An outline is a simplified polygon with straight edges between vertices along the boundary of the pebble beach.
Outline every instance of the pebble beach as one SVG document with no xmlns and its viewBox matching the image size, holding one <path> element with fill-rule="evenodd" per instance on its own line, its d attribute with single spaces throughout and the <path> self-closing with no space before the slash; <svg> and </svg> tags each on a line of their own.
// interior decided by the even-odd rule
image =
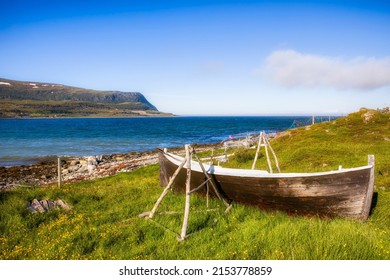
<svg viewBox="0 0 390 280">
<path fill-rule="evenodd" d="M 144 166 L 158 163 L 158 156 L 157 151 L 147 151 L 143 152 L 134 152 L 118 154 L 78 157 L 67 157 L 61 158 L 61 175 L 62 183 L 71 183 L 111 176 L 121 172 L 130 172 Z M 25 165 L 6 167 L 0 167 L 0 192 L 11 190 L 17 187 L 41 187 L 53 185 L 58 183 L 58 158 L 52 158 L 39 161 L 31 165 Z M 198 151 L 211 149 L 214 145 L 205 145 L 197 146 Z M 176 153 L 183 152 L 181 147 L 174 149 L 169 150 Z"/>
<path fill-rule="evenodd" d="M 88 180 L 110 176 L 122 172 L 129 172 L 146 165 L 157 163 L 158 159 L 156 152 L 136 152 L 132 153 L 81 157 L 71 157 L 61 158 L 61 174 L 63 183 L 67 183 Z M 57 184 L 58 180 L 58 162 L 55 158 L 51 160 L 39 161 L 35 164 L 9 167 L 0 167 L 0 191 L 4 191 L 12 189 L 19 186 L 41 186 Z"/>
</svg>

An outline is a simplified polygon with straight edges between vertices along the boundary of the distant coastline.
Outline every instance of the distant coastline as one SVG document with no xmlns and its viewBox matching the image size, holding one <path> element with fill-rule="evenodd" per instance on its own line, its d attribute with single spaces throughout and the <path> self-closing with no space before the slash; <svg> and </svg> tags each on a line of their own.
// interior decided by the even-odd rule
<svg viewBox="0 0 390 280">
<path fill-rule="evenodd" d="M 4 116 L 0 116 L 0 120 L 7 120 L 5 119 L 11 120 L 15 120 L 42 119 L 88 119 L 111 118 L 144 118 L 167 117 L 179 117 L 179 115 L 176 115 L 171 113 L 159 112 L 155 112 L 151 113 L 145 112 L 145 113 L 123 114 L 110 115 L 104 114 L 79 115 L 64 115 L 56 116 L 58 115 L 50 116 L 52 115 L 44 116 L 12 116 L 8 117 Z"/>
<path fill-rule="evenodd" d="M 107 117 L 111 118 L 116 117 L 141 117 L 164 116 L 172 116 L 173 114 L 161 112 L 143 96 L 140 92 L 104 91 L 80 88 L 65 85 L 48 83 L 18 81 L 0 78 L 0 118 L 64 118 L 69 117 L 98 118 Z"/>
</svg>

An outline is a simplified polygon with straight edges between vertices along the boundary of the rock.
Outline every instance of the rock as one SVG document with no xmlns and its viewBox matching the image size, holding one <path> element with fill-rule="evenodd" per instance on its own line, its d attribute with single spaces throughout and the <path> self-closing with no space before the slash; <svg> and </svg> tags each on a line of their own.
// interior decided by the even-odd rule
<svg viewBox="0 0 390 280">
<path fill-rule="evenodd" d="M 41 201 L 40 202 L 40 203 L 42 206 L 45 212 L 48 212 L 49 210 L 49 206 L 47 200 L 43 200 Z"/>
<path fill-rule="evenodd" d="M 68 211 L 71 210 L 71 207 L 66 203 L 60 199 L 56 199 L 58 200 L 54 201 L 54 205 L 60 208 Z"/>
<path fill-rule="evenodd" d="M 379 112 L 386 114 L 390 114 L 390 107 L 386 107 L 384 108 L 379 110 Z"/>
<path fill-rule="evenodd" d="M 96 160 L 98 164 L 102 162 L 103 160 L 103 155 L 98 155 L 97 157 L 96 155 Z"/>
<path fill-rule="evenodd" d="M 53 201 L 49 200 L 47 200 L 47 203 L 49 211 L 55 208 L 55 205 Z"/>
<path fill-rule="evenodd" d="M 28 208 L 31 213 L 44 213 L 45 211 L 41 204 L 37 199 L 32 199 L 34 200 L 30 201 Z"/>
<path fill-rule="evenodd" d="M 31 213 L 43 213 L 48 212 L 54 209 L 62 209 L 66 211 L 72 210 L 71 209 L 71 207 L 66 203 L 60 199 L 54 200 L 56 201 L 50 200 L 44 200 L 38 201 L 37 199 L 33 199 L 33 200 L 29 202 L 28 209 Z"/>
<path fill-rule="evenodd" d="M 365 124 L 369 123 L 374 116 L 375 115 L 374 112 L 370 111 L 368 111 L 362 115 L 363 121 Z"/>
<path fill-rule="evenodd" d="M 125 160 L 125 157 L 123 156 L 116 156 L 115 159 L 117 161 L 121 161 Z"/>
<path fill-rule="evenodd" d="M 69 164 L 70 166 L 74 166 L 80 164 L 80 161 L 78 160 L 72 160 Z"/>
<path fill-rule="evenodd" d="M 97 161 L 96 157 L 92 156 L 88 156 L 90 157 L 87 157 L 87 165 L 97 165 Z"/>
<path fill-rule="evenodd" d="M 89 156 L 87 159 L 87 169 L 89 173 L 92 173 L 94 169 L 95 169 L 98 164 L 98 162 L 97 157 L 93 156 Z"/>
</svg>

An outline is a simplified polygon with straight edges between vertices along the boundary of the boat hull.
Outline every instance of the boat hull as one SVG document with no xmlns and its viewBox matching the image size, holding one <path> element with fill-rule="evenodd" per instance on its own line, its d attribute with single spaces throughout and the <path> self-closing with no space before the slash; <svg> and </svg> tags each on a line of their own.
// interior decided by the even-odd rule
<svg viewBox="0 0 390 280">
<path fill-rule="evenodd" d="M 235 202 L 253 205 L 262 209 L 282 211 L 292 214 L 305 215 L 316 215 L 322 217 L 345 217 L 360 220 L 366 220 L 369 214 L 373 193 L 373 165 L 330 172 L 270 174 L 250 169 L 247 174 L 241 170 L 235 175 L 234 169 L 225 169 L 205 165 L 207 172 L 213 179 L 219 191 L 224 197 Z M 159 151 L 160 167 L 160 181 L 162 186 L 167 185 L 169 179 L 178 167 L 180 161 L 179 157 Z M 198 162 L 192 162 L 191 169 L 191 190 L 202 184 L 207 178 L 198 166 Z M 184 167 L 176 178 L 172 188 L 181 191 L 185 191 L 185 183 L 187 172 Z M 210 192 L 215 195 L 211 187 Z"/>
</svg>

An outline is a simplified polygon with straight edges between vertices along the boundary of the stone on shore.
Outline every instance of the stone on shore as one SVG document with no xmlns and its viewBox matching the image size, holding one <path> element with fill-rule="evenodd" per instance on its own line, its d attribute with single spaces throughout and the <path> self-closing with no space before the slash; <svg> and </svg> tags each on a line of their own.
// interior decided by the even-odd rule
<svg viewBox="0 0 390 280">
<path fill-rule="evenodd" d="M 63 157 L 61 160 L 61 174 L 63 182 L 74 182 L 111 176 L 120 172 L 127 172 L 132 171 L 144 165 L 153 164 L 158 162 L 158 158 L 156 152 L 144 152 L 140 153 L 132 153 L 113 155 L 104 155 L 84 157 Z M 43 185 L 56 184 L 58 178 L 56 157 L 51 161 L 38 162 L 29 166 L 0 167 L 0 191 L 5 191 L 10 190 L 18 186 L 22 186 L 26 187 Z"/>
</svg>

